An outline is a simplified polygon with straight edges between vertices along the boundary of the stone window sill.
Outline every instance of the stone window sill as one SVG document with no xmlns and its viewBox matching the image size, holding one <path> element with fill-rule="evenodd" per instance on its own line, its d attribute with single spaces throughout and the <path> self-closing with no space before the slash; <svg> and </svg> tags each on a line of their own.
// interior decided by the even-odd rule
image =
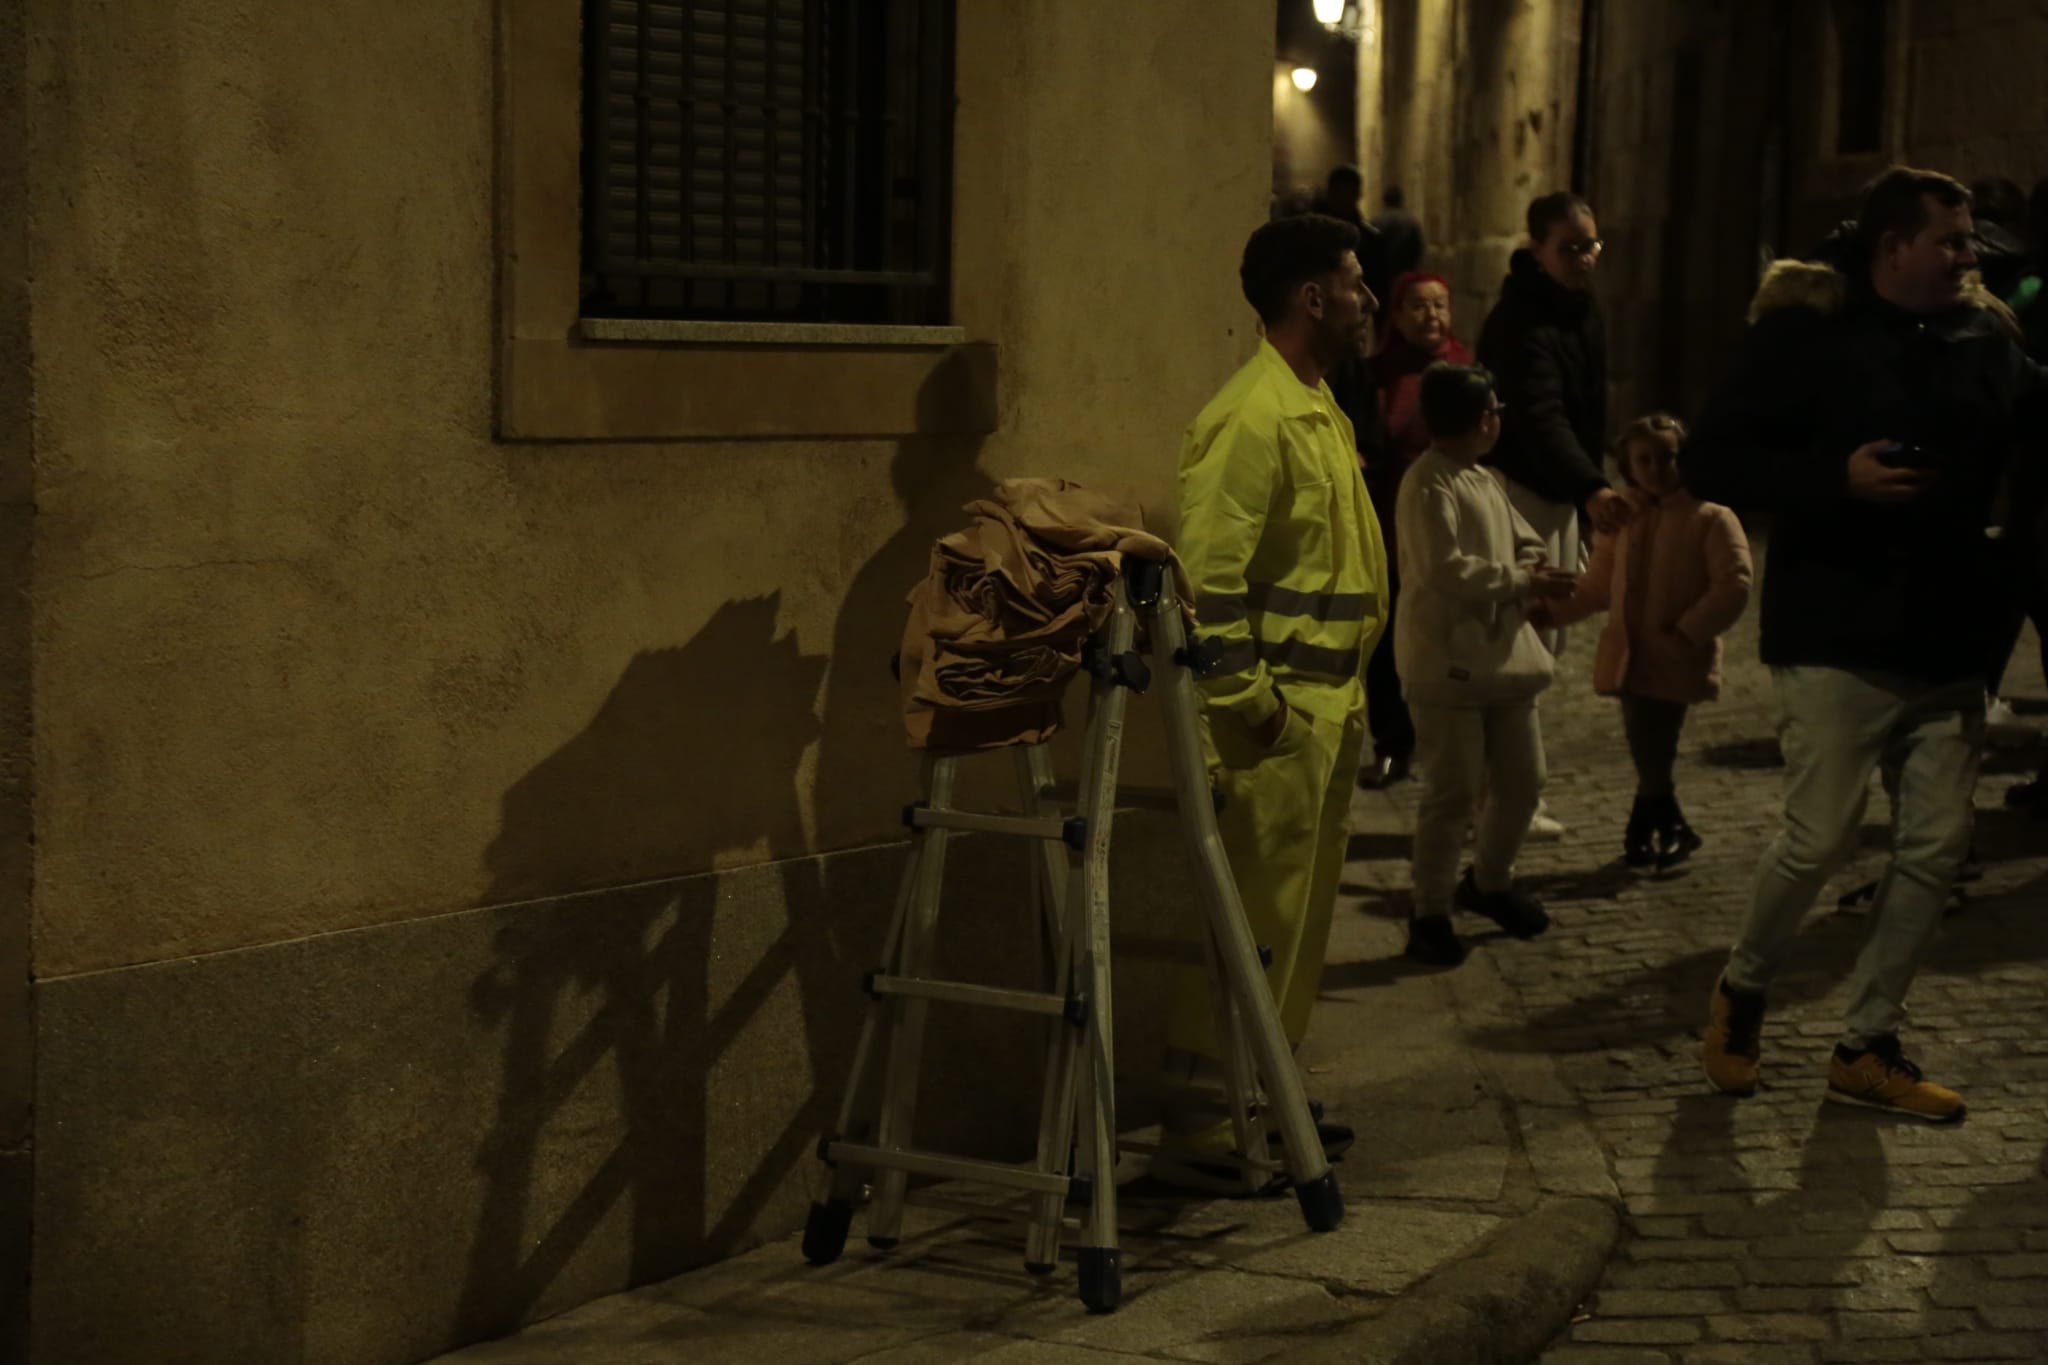
<svg viewBox="0 0 2048 1365">
<path fill-rule="evenodd" d="M 916 340 L 782 335 L 735 342 L 724 323 L 719 334 L 653 334 L 637 323 L 642 335 L 586 340 L 580 333 L 569 337 L 512 337 L 504 344 L 499 436 L 514 441 L 595 441 L 870 438 L 986 434 L 997 429 L 997 348 L 991 343 L 954 340 L 952 328 Z"/>
<path fill-rule="evenodd" d="M 849 346 L 883 348 L 945 347 L 963 344 L 969 340 L 965 327 L 593 318 L 581 319 L 578 331 L 583 340 L 593 342 L 779 346 Z"/>
</svg>

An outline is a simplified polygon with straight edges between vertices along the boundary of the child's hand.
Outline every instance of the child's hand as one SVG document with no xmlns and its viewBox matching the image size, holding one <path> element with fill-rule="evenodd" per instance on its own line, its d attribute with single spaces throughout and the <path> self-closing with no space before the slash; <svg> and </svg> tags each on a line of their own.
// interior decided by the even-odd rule
<svg viewBox="0 0 2048 1365">
<path fill-rule="evenodd" d="M 1540 565 L 1532 570 L 1530 593 L 1536 599 L 1559 599 L 1571 596 L 1576 589 L 1579 575 L 1572 571 L 1548 565 Z"/>
<path fill-rule="evenodd" d="M 1632 501 L 1610 488 L 1602 488 L 1588 498 L 1584 508 L 1598 531 L 1611 533 L 1623 529 L 1634 517 L 1637 509 Z"/>
</svg>

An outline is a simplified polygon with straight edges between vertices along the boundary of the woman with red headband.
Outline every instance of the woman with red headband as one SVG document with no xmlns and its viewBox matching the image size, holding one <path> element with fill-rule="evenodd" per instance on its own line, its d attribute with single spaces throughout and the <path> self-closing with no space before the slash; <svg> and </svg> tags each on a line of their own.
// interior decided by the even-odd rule
<svg viewBox="0 0 2048 1365">
<path fill-rule="evenodd" d="M 1402 475 L 1430 444 L 1418 402 L 1422 371 L 1434 362 L 1470 363 L 1469 351 L 1453 334 L 1450 285 L 1440 275 L 1409 271 L 1395 281 L 1387 307 L 1387 326 L 1370 366 L 1387 432 L 1383 457 L 1367 462 L 1365 477 L 1381 526 L 1390 573 L 1399 574 L 1393 515 Z M 1361 785 L 1377 789 L 1409 777 L 1416 739 L 1394 664 L 1391 618 L 1369 665 L 1367 679 L 1368 719 L 1376 756 L 1360 776 Z M 1394 598 L 1400 593 L 1397 576 L 1390 585 Z"/>
</svg>

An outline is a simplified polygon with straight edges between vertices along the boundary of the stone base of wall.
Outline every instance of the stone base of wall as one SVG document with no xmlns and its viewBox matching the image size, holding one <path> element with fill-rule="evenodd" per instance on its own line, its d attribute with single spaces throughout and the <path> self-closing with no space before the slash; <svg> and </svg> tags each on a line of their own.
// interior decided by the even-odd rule
<svg viewBox="0 0 2048 1365">
<path fill-rule="evenodd" d="M 798 1225 L 814 1190 L 816 1141 L 836 1108 L 859 1024 L 859 975 L 875 961 L 905 855 L 894 845 L 556 899 L 493 907 L 190 960 L 57 979 L 40 985 L 32 1331 L 38 1362 L 408 1362 L 735 1252 Z M 918 1141 L 998 1155 L 1027 1155 L 1035 1132 L 1039 1033 L 1008 1018 L 935 1006 Z M 1120 1067 L 1140 1080 L 1157 1056 L 1159 1003 L 1178 919 L 1192 905 L 1176 830 L 1162 817 L 1132 816 L 1119 821 L 1115 911 L 1120 947 L 1118 1018 Z M 955 840 L 953 918 L 940 948 L 947 969 L 1025 985 L 1039 950 L 1023 904 L 1027 850 L 992 840 Z M 1132 1088 L 1124 1118 L 1144 1122 L 1143 1098 Z"/>
</svg>

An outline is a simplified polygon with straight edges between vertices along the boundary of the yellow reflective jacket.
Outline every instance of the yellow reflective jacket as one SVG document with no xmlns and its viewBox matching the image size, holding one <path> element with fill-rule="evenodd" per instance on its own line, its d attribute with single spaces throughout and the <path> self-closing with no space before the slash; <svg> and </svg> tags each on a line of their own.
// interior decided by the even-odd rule
<svg viewBox="0 0 2048 1365">
<path fill-rule="evenodd" d="M 1219 643 L 1222 666 L 1201 681 L 1210 705 L 1230 708 L 1249 725 L 1261 725 L 1277 707 L 1276 684 L 1291 704 L 1333 720 L 1363 705 L 1363 670 L 1389 616 L 1388 571 L 1379 526 L 1361 476 L 1354 431 L 1324 383 L 1310 390 L 1268 341 L 1212 400 L 1186 432 L 1179 471 L 1180 523 L 1177 548 L 1197 594 L 1198 636 Z"/>
</svg>

